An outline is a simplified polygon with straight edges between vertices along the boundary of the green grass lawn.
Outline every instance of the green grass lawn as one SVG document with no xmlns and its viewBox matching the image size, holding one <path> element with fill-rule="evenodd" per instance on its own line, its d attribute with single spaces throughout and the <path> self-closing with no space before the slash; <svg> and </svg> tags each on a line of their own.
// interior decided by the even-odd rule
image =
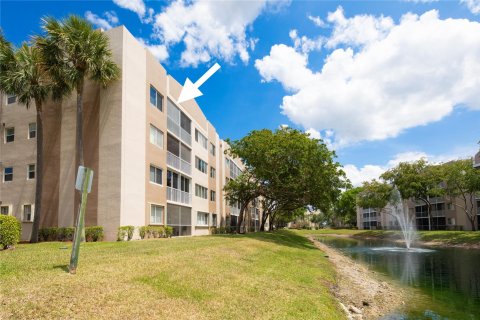
<svg viewBox="0 0 480 320">
<path fill-rule="evenodd" d="M 437 242 L 442 243 L 448 245 L 459 245 L 480 244 L 480 232 L 476 231 L 419 231 L 418 233 L 420 241 L 431 242 Z M 401 233 L 398 231 L 376 230 L 371 230 L 367 231 L 356 232 L 355 236 L 362 237 L 371 237 L 386 238 L 401 239 Z"/>
<path fill-rule="evenodd" d="M 448 245 L 480 245 L 480 231 L 418 231 L 418 240 L 426 242 L 436 242 Z M 343 229 L 320 229 L 318 230 L 294 230 L 294 232 L 300 235 L 326 235 L 331 234 L 344 235 L 348 235 L 361 238 L 364 237 L 373 237 L 383 239 L 390 239 L 394 240 L 403 238 L 400 231 L 388 230 L 365 230 Z"/>
<path fill-rule="evenodd" d="M 86 243 L 82 244 L 77 274 L 73 276 L 66 272 L 70 254 L 71 245 L 60 242 L 18 245 L 15 250 L 0 251 L 0 318 L 42 318 L 46 319 L 61 318 L 156 319 L 160 318 L 191 319 L 345 319 L 329 289 L 334 281 L 335 273 L 328 259 L 303 236 L 287 231 L 280 231 L 275 233 L 258 233 L 241 236 L 214 236 L 145 240 L 141 241 Z"/>
</svg>

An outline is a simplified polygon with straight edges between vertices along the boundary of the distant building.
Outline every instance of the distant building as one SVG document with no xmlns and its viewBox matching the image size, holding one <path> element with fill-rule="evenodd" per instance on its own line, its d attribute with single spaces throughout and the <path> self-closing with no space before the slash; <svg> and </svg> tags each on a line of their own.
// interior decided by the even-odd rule
<svg viewBox="0 0 480 320">
<path fill-rule="evenodd" d="M 431 198 L 432 209 L 431 230 L 472 230 L 471 224 L 463 210 L 457 206 L 447 197 L 439 197 L 435 198 Z M 399 226 L 396 218 L 389 214 L 391 206 L 387 205 L 388 206 L 379 212 L 375 209 L 357 207 L 357 227 L 360 229 L 398 229 Z M 418 230 L 429 230 L 429 221 L 427 207 L 422 200 L 403 200 L 404 208 L 408 211 L 409 217 L 413 219 Z M 476 198 L 474 205 L 474 210 L 476 210 L 476 221 L 477 231 L 480 227 L 480 198 Z M 459 198 L 454 201 L 460 201 Z"/>
</svg>

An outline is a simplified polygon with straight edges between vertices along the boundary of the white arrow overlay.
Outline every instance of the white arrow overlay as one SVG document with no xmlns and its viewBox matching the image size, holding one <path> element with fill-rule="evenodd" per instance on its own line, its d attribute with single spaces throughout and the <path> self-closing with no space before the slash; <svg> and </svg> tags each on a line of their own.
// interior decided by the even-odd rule
<svg viewBox="0 0 480 320">
<path fill-rule="evenodd" d="M 190 100 L 203 95 L 203 94 L 199 89 L 199 87 L 213 75 L 220 67 L 219 63 L 215 63 L 207 72 L 194 83 L 193 83 L 187 78 L 178 99 L 178 103 L 182 103 L 182 102 Z"/>
</svg>

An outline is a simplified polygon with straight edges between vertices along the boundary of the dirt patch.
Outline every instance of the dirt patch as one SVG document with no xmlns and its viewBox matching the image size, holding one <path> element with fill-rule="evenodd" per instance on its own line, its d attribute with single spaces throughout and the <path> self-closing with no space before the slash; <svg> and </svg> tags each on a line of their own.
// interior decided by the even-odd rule
<svg viewBox="0 0 480 320">
<path fill-rule="evenodd" d="M 406 297 L 406 293 L 404 289 L 394 284 L 378 279 L 371 270 L 347 257 L 335 250 L 309 236 L 308 238 L 314 243 L 316 247 L 326 253 L 336 269 L 337 273 L 337 280 L 333 291 L 347 315 L 349 319 L 375 319 L 399 309 L 405 304 Z"/>
</svg>

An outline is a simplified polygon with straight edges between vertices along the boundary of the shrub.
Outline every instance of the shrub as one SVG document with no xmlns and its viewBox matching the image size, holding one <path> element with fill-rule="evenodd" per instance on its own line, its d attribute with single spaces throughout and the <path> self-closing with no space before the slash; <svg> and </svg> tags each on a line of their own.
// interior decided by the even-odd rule
<svg viewBox="0 0 480 320">
<path fill-rule="evenodd" d="M 232 234 L 236 232 L 236 228 L 235 227 L 227 226 L 221 226 L 219 227 L 213 227 L 212 230 L 212 234 Z"/>
<path fill-rule="evenodd" d="M 91 227 L 86 227 L 85 230 L 85 237 L 87 242 L 92 242 L 102 241 L 104 236 L 104 234 L 103 227 L 99 226 L 93 226 Z"/>
<path fill-rule="evenodd" d="M 14 247 L 20 240 L 21 229 L 21 225 L 19 221 L 15 217 L 11 216 L 4 215 L 0 215 L 0 244 L 5 250 L 9 247 Z"/>
<path fill-rule="evenodd" d="M 134 231 L 134 226 L 122 226 L 118 228 L 117 236 L 117 240 L 120 241 L 124 241 L 126 237 L 128 242 L 129 241 L 132 239 Z"/>
<path fill-rule="evenodd" d="M 141 239 L 144 239 L 147 234 L 148 228 L 147 226 L 143 226 L 139 227 L 139 234 Z"/>
<path fill-rule="evenodd" d="M 55 241 L 57 240 L 58 228 L 54 227 L 49 227 L 51 228 L 43 228 L 39 230 L 39 240 L 42 241 Z"/>
<path fill-rule="evenodd" d="M 167 237 L 171 237 L 173 233 L 173 227 L 167 226 L 165 228 L 165 236 Z"/>
<path fill-rule="evenodd" d="M 71 227 L 63 227 L 57 229 L 57 239 L 55 240 L 62 241 L 73 241 L 74 234 L 75 230 L 75 228 Z"/>
</svg>

